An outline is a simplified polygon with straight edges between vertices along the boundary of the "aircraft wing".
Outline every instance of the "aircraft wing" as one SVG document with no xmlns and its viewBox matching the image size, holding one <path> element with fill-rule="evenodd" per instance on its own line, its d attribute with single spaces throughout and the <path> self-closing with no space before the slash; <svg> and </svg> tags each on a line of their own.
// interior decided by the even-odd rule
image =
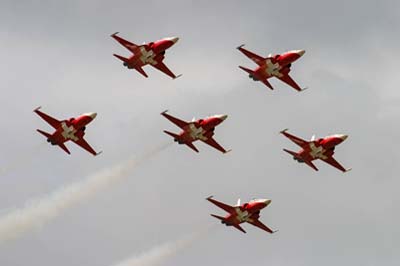
<svg viewBox="0 0 400 266">
<path fill-rule="evenodd" d="M 172 116 L 168 114 L 167 115 L 167 111 L 164 111 L 164 112 L 160 114 L 162 115 L 170 121 L 182 129 L 188 125 L 189 123 L 186 122 Z"/>
<path fill-rule="evenodd" d="M 123 46 L 133 53 L 135 53 L 135 51 L 139 46 L 122 38 L 117 35 L 120 32 L 117 32 L 111 35 L 111 37 L 115 39 L 117 41 Z"/>
<path fill-rule="evenodd" d="M 158 61 L 158 62 L 155 63 L 157 64 L 150 64 L 150 65 L 164 73 L 174 79 L 175 79 L 180 76 L 176 76 L 162 61 Z"/>
<path fill-rule="evenodd" d="M 257 219 L 252 219 L 254 220 L 248 220 L 247 222 L 259 228 L 272 234 L 273 233 L 277 232 L 272 230 L 271 229 Z"/>
<path fill-rule="evenodd" d="M 345 172 L 349 171 L 351 169 L 346 169 L 338 162 L 331 156 L 326 159 L 319 158 L 323 161 L 328 164 L 329 164 L 334 167 L 340 170 L 340 171 Z"/>
<path fill-rule="evenodd" d="M 71 140 L 75 143 L 87 151 L 95 156 L 101 153 L 98 153 L 87 143 L 85 139 L 81 138 L 80 137 L 77 141 Z"/>
<path fill-rule="evenodd" d="M 212 196 L 211 196 L 206 199 L 209 201 L 220 208 L 226 211 L 227 212 L 231 213 L 235 212 L 236 207 L 231 206 L 226 204 L 213 199 Z"/>
<path fill-rule="evenodd" d="M 291 77 L 287 74 L 283 75 L 282 77 L 276 76 L 276 77 L 293 88 L 298 91 L 302 91 L 303 90 Z"/>
<path fill-rule="evenodd" d="M 206 139 L 208 140 L 201 140 L 205 143 L 222 152 L 222 153 L 226 153 L 230 151 L 231 150 L 226 151 L 219 143 L 214 140 L 216 139 L 210 138 Z"/>
<path fill-rule="evenodd" d="M 237 49 L 243 53 L 243 54 L 256 63 L 256 64 L 261 65 L 265 62 L 265 58 L 262 57 L 258 55 L 243 48 L 244 45 L 242 45 L 237 48 Z"/>
<path fill-rule="evenodd" d="M 37 108 L 33 111 L 37 114 L 44 120 L 49 124 L 55 129 L 59 128 L 61 124 L 61 121 L 58 120 L 40 111 L 41 106 Z"/>
<path fill-rule="evenodd" d="M 308 141 L 302 139 L 288 133 L 287 134 L 287 129 L 286 129 L 279 132 L 288 138 L 293 142 L 301 147 L 302 147 L 309 143 Z"/>
</svg>

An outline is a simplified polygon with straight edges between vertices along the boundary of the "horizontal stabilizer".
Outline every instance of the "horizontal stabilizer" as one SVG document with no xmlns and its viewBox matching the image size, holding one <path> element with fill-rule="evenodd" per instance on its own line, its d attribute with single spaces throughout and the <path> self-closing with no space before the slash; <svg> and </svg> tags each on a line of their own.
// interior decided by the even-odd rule
<svg viewBox="0 0 400 266">
<path fill-rule="evenodd" d="M 246 231 L 238 224 L 234 224 L 233 226 L 240 231 L 244 233 L 246 233 Z"/>
<path fill-rule="evenodd" d="M 272 90 L 273 90 L 273 88 L 271 84 L 269 83 L 267 79 L 262 80 L 260 81 L 264 83 L 264 85 L 265 85 Z"/>
<path fill-rule="evenodd" d="M 37 129 L 38 132 L 43 135 L 48 139 L 52 136 L 52 135 L 39 129 Z"/>
<path fill-rule="evenodd" d="M 173 137 L 175 139 L 173 140 L 178 140 L 179 136 L 179 135 L 176 134 L 165 130 L 163 132 Z"/>
<path fill-rule="evenodd" d="M 217 215 L 212 214 L 210 215 L 222 221 L 225 221 L 225 218 Z"/>
<path fill-rule="evenodd" d="M 119 55 L 115 54 L 112 55 L 124 62 L 129 62 L 129 59 Z"/>
<path fill-rule="evenodd" d="M 64 144 L 65 143 L 62 143 L 57 145 L 67 153 L 70 154 L 70 152 Z"/>
<path fill-rule="evenodd" d="M 283 149 L 284 151 L 292 155 L 297 158 L 297 156 L 298 156 L 296 152 L 285 149 Z"/>
<path fill-rule="evenodd" d="M 250 69 L 246 68 L 242 66 L 239 66 L 239 68 L 252 75 L 254 74 L 254 71 Z"/>
<path fill-rule="evenodd" d="M 195 147 L 197 146 L 193 146 L 195 145 L 191 142 L 187 143 L 184 143 L 193 150 L 198 153 L 200 151 Z"/>
</svg>

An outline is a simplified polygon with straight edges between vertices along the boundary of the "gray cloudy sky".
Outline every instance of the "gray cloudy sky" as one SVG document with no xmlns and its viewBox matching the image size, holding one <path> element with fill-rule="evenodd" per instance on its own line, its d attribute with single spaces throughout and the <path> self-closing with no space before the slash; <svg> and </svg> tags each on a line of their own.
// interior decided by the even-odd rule
<svg viewBox="0 0 400 266">
<path fill-rule="evenodd" d="M 5 167 L 14 166 L 0 177 L 0 215 L 129 157 L 141 154 L 171 140 L 161 130 L 179 130 L 158 114 L 165 109 L 184 119 L 224 112 L 230 116 L 216 131 L 216 139 L 227 148 L 233 148 L 233 153 L 223 155 L 199 143 L 200 154 L 196 154 L 186 147 L 173 145 L 136 169 L 125 179 L 93 197 L 69 209 L 48 224 L 13 241 L 0 244 L 0 266 L 110 266 L 126 258 L 217 223 L 208 213 L 224 213 L 203 199 L 211 194 L 223 201 L 234 203 L 238 198 L 267 197 L 273 202 L 262 214 L 261 220 L 280 232 L 271 236 L 245 224 L 246 234 L 221 226 L 177 255 L 166 260 L 162 265 L 232 265 L 317 266 L 350 265 L 355 266 L 398 265 L 400 260 L 399 165 L 398 135 L 400 115 L 398 81 L 400 5 L 398 1 L 221 1 L 20 1 L 2 0 L 0 4 L 0 79 L 1 163 Z M 278 81 L 272 81 L 276 91 L 270 91 L 261 84 L 251 81 L 237 66 L 255 66 L 234 48 L 243 43 L 259 54 L 279 53 L 291 49 L 306 49 L 306 54 L 294 66 L 292 76 L 303 86 L 310 89 L 300 94 Z M 111 53 L 130 54 L 108 36 L 118 30 L 122 36 L 139 43 L 167 36 L 180 36 L 180 40 L 167 54 L 166 63 L 176 74 L 183 73 L 183 77 L 173 81 L 156 70 L 145 68 L 151 78 L 145 79 L 135 72 L 128 72 Z M 35 132 L 35 128 L 50 128 L 31 111 L 40 104 L 46 112 L 60 118 L 68 118 L 84 112 L 97 111 L 98 116 L 88 129 L 86 138 L 102 155 L 95 158 L 71 144 L 72 157 L 46 144 L 44 138 Z M 337 149 L 336 158 L 346 167 L 352 167 L 354 171 L 344 174 L 320 162 L 316 163 L 320 170 L 316 172 L 293 161 L 281 148 L 297 148 L 277 133 L 284 128 L 304 138 L 343 132 L 351 136 Z"/>
</svg>

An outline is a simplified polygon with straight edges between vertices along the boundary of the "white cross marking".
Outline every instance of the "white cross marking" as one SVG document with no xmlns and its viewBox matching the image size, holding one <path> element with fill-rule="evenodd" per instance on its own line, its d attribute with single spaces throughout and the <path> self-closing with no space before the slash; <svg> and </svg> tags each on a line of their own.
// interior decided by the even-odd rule
<svg viewBox="0 0 400 266">
<path fill-rule="evenodd" d="M 279 63 L 272 64 L 271 59 L 267 59 L 266 62 L 266 66 L 267 66 L 265 70 L 268 75 L 270 76 L 274 76 L 281 77 L 283 76 L 279 71 L 281 67 L 280 67 Z"/>
<path fill-rule="evenodd" d="M 152 50 L 147 51 L 143 46 L 139 48 L 141 49 L 140 50 L 142 55 L 141 55 L 140 59 L 144 65 L 145 64 L 147 63 L 149 64 L 156 65 L 158 62 L 154 60 L 155 56 L 156 56 Z"/>
<path fill-rule="evenodd" d="M 63 130 L 62 135 L 64 138 L 65 139 L 70 139 L 74 141 L 78 141 L 80 139 L 74 135 L 77 131 L 72 125 L 69 127 L 68 128 L 65 122 L 63 122 L 62 121 L 61 126 Z"/>
<path fill-rule="evenodd" d="M 201 127 L 197 128 L 194 124 L 195 123 L 191 123 L 190 125 L 189 123 L 190 135 L 193 139 L 199 139 L 203 141 L 206 141 L 208 138 L 204 136 L 205 130 Z"/>
<path fill-rule="evenodd" d="M 243 222 L 248 221 L 249 217 L 249 215 L 248 211 L 241 211 L 239 207 L 237 208 L 236 209 L 237 217 L 240 222 Z"/>
<path fill-rule="evenodd" d="M 314 158 L 327 159 L 327 156 L 325 155 L 324 154 L 326 150 L 325 149 L 324 150 L 322 146 L 316 147 L 314 142 L 311 142 L 310 145 L 311 150 L 310 155 Z"/>
</svg>

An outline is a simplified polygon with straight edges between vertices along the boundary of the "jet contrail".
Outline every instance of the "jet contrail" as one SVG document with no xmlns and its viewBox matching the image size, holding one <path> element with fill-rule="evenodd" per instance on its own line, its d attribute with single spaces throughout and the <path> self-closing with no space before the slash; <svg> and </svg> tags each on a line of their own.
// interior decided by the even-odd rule
<svg viewBox="0 0 400 266">
<path fill-rule="evenodd" d="M 136 255 L 130 258 L 118 263 L 112 266 L 154 266 L 159 265 L 167 259 L 177 254 L 184 249 L 188 247 L 198 240 L 206 236 L 215 226 L 210 227 L 205 229 L 185 236 L 175 241 L 169 242 L 155 247 L 141 254 Z"/>
<path fill-rule="evenodd" d="M 17 238 L 23 234 L 32 230 L 39 228 L 46 223 L 60 215 L 66 209 L 82 201 L 123 178 L 132 170 L 141 163 L 151 158 L 171 145 L 171 143 L 161 145 L 147 152 L 141 156 L 133 158 L 113 167 L 108 168 L 95 174 L 90 176 L 85 179 L 63 187 L 39 199 L 28 201 L 23 208 L 15 209 L 0 217 L 0 243 Z"/>
</svg>

